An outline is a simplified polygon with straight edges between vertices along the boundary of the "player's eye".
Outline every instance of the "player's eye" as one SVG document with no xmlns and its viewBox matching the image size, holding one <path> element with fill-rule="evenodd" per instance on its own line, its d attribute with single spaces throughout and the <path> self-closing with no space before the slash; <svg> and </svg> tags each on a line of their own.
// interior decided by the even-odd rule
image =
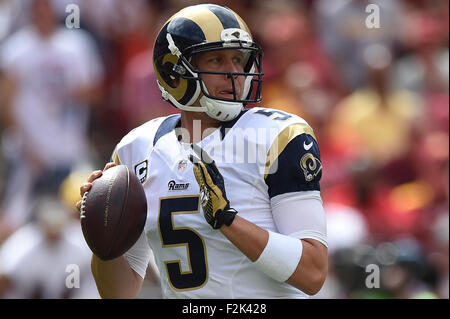
<svg viewBox="0 0 450 319">
<path fill-rule="evenodd" d="M 216 57 L 212 57 L 207 61 L 210 63 L 220 63 L 221 59 L 219 57 L 215 56 Z"/>
<path fill-rule="evenodd" d="M 243 64 L 243 58 L 240 56 L 237 56 L 233 57 L 233 59 L 234 63 L 239 64 Z"/>
<path fill-rule="evenodd" d="M 232 57 L 234 58 L 232 59 L 234 64 L 240 68 L 244 68 L 244 64 L 245 64 L 243 55 L 239 54 Z"/>
</svg>

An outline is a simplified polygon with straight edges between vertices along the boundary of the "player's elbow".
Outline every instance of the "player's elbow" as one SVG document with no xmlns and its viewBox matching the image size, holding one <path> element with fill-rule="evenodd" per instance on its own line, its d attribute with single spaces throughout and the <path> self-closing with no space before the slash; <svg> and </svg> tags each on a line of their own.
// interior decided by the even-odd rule
<svg viewBox="0 0 450 319">
<path fill-rule="evenodd" d="M 314 295 L 318 293 L 322 287 L 325 281 L 326 277 L 326 271 L 322 271 L 318 270 L 318 271 L 311 275 L 310 279 L 307 283 L 302 290 L 304 292 L 309 295 Z"/>
<path fill-rule="evenodd" d="M 305 293 L 309 295 L 314 295 L 318 293 L 322 287 L 325 281 L 327 273 L 327 269 L 315 269 L 313 270 L 309 270 L 307 274 L 302 274 L 305 276 L 298 276 L 292 277 L 288 282 L 293 286 Z"/>
<path fill-rule="evenodd" d="M 303 255 L 297 269 L 288 281 L 288 283 L 299 289 L 309 295 L 314 295 L 318 293 L 324 284 L 328 270 L 328 260 L 326 247 L 315 241 L 303 240 Z"/>
</svg>

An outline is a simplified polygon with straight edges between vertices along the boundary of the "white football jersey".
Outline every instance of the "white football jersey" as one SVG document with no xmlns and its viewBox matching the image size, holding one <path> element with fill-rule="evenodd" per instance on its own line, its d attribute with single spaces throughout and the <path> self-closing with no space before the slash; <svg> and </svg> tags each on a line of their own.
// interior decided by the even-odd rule
<svg viewBox="0 0 450 319">
<path fill-rule="evenodd" d="M 253 263 L 218 230 L 214 230 L 205 220 L 200 203 L 200 190 L 193 173 L 193 165 L 187 157 L 193 153 L 190 144 L 180 143 L 175 129 L 179 124 L 180 114 L 152 120 L 128 133 L 117 146 L 112 157 L 115 162 L 127 165 L 140 178 L 147 197 L 148 208 L 145 232 L 160 273 L 162 291 L 164 298 L 302 298 L 308 296 L 289 284 L 277 282 L 254 267 Z M 301 117 L 272 109 L 262 108 L 253 108 L 242 112 L 237 119 L 225 123 L 198 143 L 215 161 L 224 179 L 227 198 L 240 216 L 264 229 L 279 232 L 272 216 L 271 197 L 291 192 L 320 191 L 321 164 L 318 146 L 311 128 Z"/>
</svg>

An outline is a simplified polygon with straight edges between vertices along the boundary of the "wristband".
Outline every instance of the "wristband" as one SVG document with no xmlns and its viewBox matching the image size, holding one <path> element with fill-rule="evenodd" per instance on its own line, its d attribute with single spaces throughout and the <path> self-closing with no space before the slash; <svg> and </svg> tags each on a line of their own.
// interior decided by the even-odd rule
<svg viewBox="0 0 450 319">
<path fill-rule="evenodd" d="M 284 282 L 289 279 L 296 269 L 301 259 L 303 247 L 302 241 L 299 239 L 280 234 L 268 230 L 269 238 L 265 248 L 259 257 L 254 263 L 257 269 L 258 269 L 275 280 L 280 282 Z"/>
</svg>

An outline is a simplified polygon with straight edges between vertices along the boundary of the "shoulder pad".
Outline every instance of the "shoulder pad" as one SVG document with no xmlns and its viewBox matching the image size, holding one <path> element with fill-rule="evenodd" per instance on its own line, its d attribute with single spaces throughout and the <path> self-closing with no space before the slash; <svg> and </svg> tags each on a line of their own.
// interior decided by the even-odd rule
<svg viewBox="0 0 450 319">
<path fill-rule="evenodd" d="M 154 145 L 157 133 L 164 122 L 169 119 L 179 115 L 178 114 L 165 117 L 160 117 L 147 122 L 132 130 L 122 138 L 115 148 L 111 157 L 111 160 L 118 164 L 130 165 L 134 162 L 139 161 L 138 157 L 143 157 L 148 155 Z"/>
</svg>

